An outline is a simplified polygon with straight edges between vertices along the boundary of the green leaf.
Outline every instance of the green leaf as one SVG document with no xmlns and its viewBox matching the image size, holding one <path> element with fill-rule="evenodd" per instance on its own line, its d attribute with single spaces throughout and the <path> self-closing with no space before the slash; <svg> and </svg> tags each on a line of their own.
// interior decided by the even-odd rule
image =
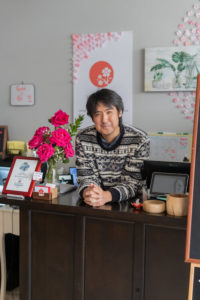
<svg viewBox="0 0 200 300">
<path fill-rule="evenodd" d="M 66 163 L 64 164 L 69 163 L 70 160 L 67 158 L 66 157 L 63 161 L 63 163 Z"/>
<path fill-rule="evenodd" d="M 159 61 L 163 64 L 167 66 L 171 65 L 170 64 L 170 62 L 168 60 L 160 58 L 157 58 L 158 62 Z"/>
<path fill-rule="evenodd" d="M 163 75 L 163 73 L 161 72 L 157 72 L 154 76 L 154 80 L 157 81 L 161 80 Z"/>
<path fill-rule="evenodd" d="M 181 64 L 178 64 L 177 69 L 180 73 L 181 72 L 185 69 L 185 66 L 182 64 L 184 63 L 180 63 Z"/>
<path fill-rule="evenodd" d="M 162 64 L 158 64 L 154 66 L 149 70 L 152 71 L 156 71 L 163 68 L 163 65 Z"/>
<path fill-rule="evenodd" d="M 176 63 L 180 62 L 180 52 L 176 52 L 172 54 L 172 60 Z"/>
</svg>

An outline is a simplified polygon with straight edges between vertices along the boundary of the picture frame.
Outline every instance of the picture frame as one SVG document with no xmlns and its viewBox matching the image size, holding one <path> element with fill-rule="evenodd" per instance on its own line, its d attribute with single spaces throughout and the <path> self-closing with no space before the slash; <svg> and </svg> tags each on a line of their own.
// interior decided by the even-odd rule
<svg viewBox="0 0 200 300">
<path fill-rule="evenodd" d="M 15 156 L 12 163 L 6 182 L 3 189 L 2 194 L 20 195 L 26 197 L 31 197 L 35 183 L 35 180 L 33 180 L 33 176 L 34 172 L 36 172 L 40 171 L 41 166 L 41 162 L 39 158 L 33 157 Z"/>
<path fill-rule="evenodd" d="M 167 47 L 145 48 L 145 67 L 144 74 L 145 72 L 144 89 L 145 92 L 159 92 L 163 91 L 167 92 L 172 91 L 195 91 L 196 89 L 197 76 L 199 72 L 200 68 L 200 46 L 181 46 L 177 47 Z"/>
<path fill-rule="evenodd" d="M 200 224 L 200 217 L 199 219 L 200 211 L 200 197 L 199 199 L 200 191 L 200 150 L 199 152 L 200 146 L 200 120 L 199 116 L 200 112 L 200 73 L 197 78 L 196 100 L 195 109 L 193 131 L 192 152 L 190 174 L 189 191 L 188 214 L 187 221 L 186 244 L 185 261 L 187 262 L 200 264 L 200 236 L 199 232 Z"/>
<path fill-rule="evenodd" d="M 5 159 L 6 153 L 6 148 L 8 137 L 8 126 L 2 125 L 0 125 L 0 155 L 2 159 Z"/>
<path fill-rule="evenodd" d="M 32 84 L 25 84 L 22 82 L 21 84 L 11 85 L 11 105 L 14 106 L 30 106 L 34 105 L 35 101 L 34 97 L 34 85 Z"/>
<path fill-rule="evenodd" d="M 195 263 L 191 263 L 190 269 L 190 273 L 189 288 L 188 300 L 195 300 L 199 299 L 200 287 L 199 283 L 200 269 L 200 265 Z"/>
</svg>

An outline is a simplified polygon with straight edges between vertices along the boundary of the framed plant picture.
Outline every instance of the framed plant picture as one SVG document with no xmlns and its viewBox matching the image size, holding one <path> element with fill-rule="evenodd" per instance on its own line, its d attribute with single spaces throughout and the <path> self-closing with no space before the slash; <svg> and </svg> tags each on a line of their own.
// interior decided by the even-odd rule
<svg viewBox="0 0 200 300">
<path fill-rule="evenodd" d="M 185 47 L 183 46 L 181 47 L 170 47 L 148 48 L 145 49 L 145 78 L 144 89 L 146 92 L 161 91 L 196 91 L 197 74 L 200 73 L 200 46 L 189 46 Z"/>
<path fill-rule="evenodd" d="M 31 197 L 35 183 L 35 180 L 33 180 L 34 171 L 35 172 L 39 171 L 41 166 L 41 161 L 37 158 L 33 157 L 29 157 L 15 156 L 13 161 L 5 184 L 3 189 L 2 194 L 21 195 L 25 197 Z"/>
<path fill-rule="evenodd" d="M 6 146 L 8 138 L 8 126 L 2 125 L 0 125 L 0 155 L 2 158 L 3 159 L 5 158 L 6 154 Z"/>
</svg>

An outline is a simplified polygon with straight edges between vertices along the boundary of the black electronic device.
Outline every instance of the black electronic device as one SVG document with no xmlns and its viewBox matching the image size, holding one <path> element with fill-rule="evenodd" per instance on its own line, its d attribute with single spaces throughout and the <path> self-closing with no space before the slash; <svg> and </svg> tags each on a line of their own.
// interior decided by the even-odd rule
<svg viewBox="0 0 200 300">
<path fill-rule="evenodd" d="M 183 194 L 187 192 L 188 182 L 189 176 L 186 174 L 157 172 L 154 172 L 152 175 L 150 187 L 150 196 L 162 195 L 169 194 Z"/>
<path fill-rule="evenodd" d="M 146 179 L 147 184 L 147 188 L 150 188 L 150 186 L 152 175 L 155 172 L 169 173 L 184 174 L 190 175 L 190 163 L 188 162 L 179 162 L 161 161 L 147 160 L 145 161 L 144 162 L 144 166 L 142 172 L 143 178 Z"/>
</svg>

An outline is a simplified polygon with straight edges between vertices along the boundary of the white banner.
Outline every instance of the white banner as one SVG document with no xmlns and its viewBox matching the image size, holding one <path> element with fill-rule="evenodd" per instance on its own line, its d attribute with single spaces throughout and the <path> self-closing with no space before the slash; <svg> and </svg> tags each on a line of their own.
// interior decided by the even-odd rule
<svg viewBox="0 0 200 300">
<path fill-rule="evenodd" d="M 92 123 L 91 119 L 86 114 L 86 107 L 85 109 L 87 99 L 90 94 L 102 88 L 108 88 L 117 92 L 123 99 L 125 110 L 124 109 L 123 120 L 127 123 L 132 124 L 132 72 L 133 64 L 132 60 L 133 52 L 133 37 L 132 32 L 128 31 L 129 32 L 114 32 L 91 34 L 72 35 L 73 43 L 73 110 L 74 120 L 79 114 L 86 115 L 82 124 L 82 128 L 91 125 Z"/>
</svg>

